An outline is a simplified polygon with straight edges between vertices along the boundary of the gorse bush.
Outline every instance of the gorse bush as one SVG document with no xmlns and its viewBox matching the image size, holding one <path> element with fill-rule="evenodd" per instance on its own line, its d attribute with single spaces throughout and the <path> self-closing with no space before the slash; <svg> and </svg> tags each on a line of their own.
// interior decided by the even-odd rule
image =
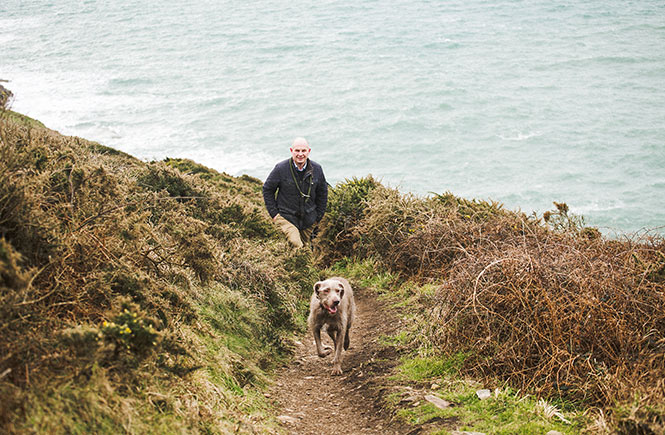
<svg viewBox="0 0 665 435">
<path fill-rule="evenodd" d="M 388 272 L 399 275 L 401 281 L 436 288 L 432 295 L 424 295 L 411 301 L 423 304 L 416 312 L 419 345 L 434 349 L 442 355 L 465 355 L 461 372 L 491 382 L 505 382 L 524 391 L 598 406 L 610 413 L 621 403 L 630 408 L 637 396 L 639 404 L 631 419 L 640 414 L 646 421 L 664 415 L 665 341 L 665 243 L 660 236 L 638 235 L 618 240 L 605 240 L 595 228 L 584 227 L 583 218 L 570 214 L 567 205 L 555 202 L 555 210 L 545 214 L 544 219 L 506 210 L 494 202 L 459 199 L 449 193 L 421 198 L 377 185 L 362 202 L 363 214 L 336 236 L 346 254 L 379 262 Z M 329 238 L 330 251 L 338 252 L 333 238 Z"/>
<path fill-rule="evenodd" d="M 130 311 L 125 307 L 122 312 L 113 318 L 110 322 L 104 320 L 97 336 L 99 340 L 111 341 L 117 346 L 139 353 L 149 352 L 151 348 L 157 345 L 159 335 L 154 326 L 153 321 L 138 316 L 137 311 Z"/>
<path fill-rule="evenodd" d="M 265 377 L 264 373 L 291 347 L 290 336 L 305 325 L 300 303 L 316 278 L 307 254 L 291 252 L 283 238 L 277 236 L 263 208 L 259 180 L 250 177 L 234 178 L 184 160 L 146 163 L 101 145 L 73 137 L 62 136 L 25 117 L 4 110 L 0 118 L 0 378 L 0 426 L 4 432 L 86 432 L 98 430 L 101 421 L 106 432 L 152 432 L 163 426 L 171 431 L 223 433 L 241 428 L 251 431 L 269 424 L 257 406 L 243 405 L 245 389 L 256 388 Z M 183 397 L 197 397 L 196 412 L 185 408 Z"/>
<path fill-rule="evenodd" d="M 343 183 L 339 183 L 335 188 L 329 190 L 329 198 L 327 211 L 320 225 L 317 244 L 319 248 L 320 260 L 329 264 L 336 260 L 348 255 L 354 247 L 356 237 L 350 232 L 360 221 L 364 215 L 371 192 L 380 184 L 370 176 L 363 178 L 354 178 Z"/>
<path fill-rule="evenodd" d="M 502 216 L 507 216 L 511 214 L 504 210 L 501 204 L 496 202 L 481 201 L 474 199 L 470 200 L 463 198 L 455 197 L 450 191 L 443 194 L 434 194 L 433 200 L 442 204 L 448 209 L 458 214 L 460 218 L 467 219 L 472 219 L 478 222 L 482 222 Z"/>
</svg>

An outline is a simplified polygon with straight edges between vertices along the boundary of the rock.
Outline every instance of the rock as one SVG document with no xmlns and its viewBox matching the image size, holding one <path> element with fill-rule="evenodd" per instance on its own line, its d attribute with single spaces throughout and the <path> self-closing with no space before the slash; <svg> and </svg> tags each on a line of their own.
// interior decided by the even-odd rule
<svg viewBox="0 0 665 435">
<path fill-rule="evenodd" d="M 298 419 L 287 415 L 281 415 L 277 417 L 277 420 L 284 424 L 294 424 L 298 422 Z"/>
<path fill-rule="evenodd" d="M 409 402 L 415 402 L 419 400 L 419 396 L 417 395 L 410 395 L 406 397 L 401 399 L 400 402 L 400 403 Z"/>
<path fill-rule="evenodd" d="M 449 402 L 445 400 L 435 396 L 431 395 L 427 395 L 423 398 L 429 402 L 433 404 L 440 409 L 445 409 L 453 405 Z"/>
<path fill-rule="evenodd" d="M 562 435 L 564 434 L 560 432 L 555 430 L 552 430 L 548 432 L 547 431 L 546 435 Z"/>
<path fill-rule="evenodd" d="M 477 397 L 481 400 L 483 400 L 487 399 L 491 397 L 491 393 L 490 390 L 486 389 L 480 389 L 482 390 L 477 390 L 476 393 Z"/>
<path fill-rule="evenodd" d="M 435 383 L 433 383 L 430 388 L 433 390 L 439 389 L 440 387 L 440 385 Z"/>
<path fill-rule="evenodd" d="M 0 108 L 5 109 L 3 108 L 8 108 L 9 104 L 11 101 L 13 97 L 13 93 L 8 89 L 1 85 L 0 86 Z"/>
</svg>

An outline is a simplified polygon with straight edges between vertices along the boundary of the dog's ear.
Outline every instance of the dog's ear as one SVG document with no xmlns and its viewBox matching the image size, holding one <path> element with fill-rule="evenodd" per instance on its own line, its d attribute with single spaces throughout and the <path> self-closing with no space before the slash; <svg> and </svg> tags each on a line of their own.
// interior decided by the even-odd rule
<svg viewBox="0 0 665 435">
<path fill-rule="evenodd" d="M 315 283 L 313 287 L 314 291 L 318 298 L 320 286 L 324 283 L 320 281 L 316 283 Z"/>
<path fill-rule="evenodd" d="M 344 285 L 340 282 L 338 280 L 338 286 L 340 298 L 342 298 L 343 297 L 345 292 L 344 287 Z"/>
</svg>

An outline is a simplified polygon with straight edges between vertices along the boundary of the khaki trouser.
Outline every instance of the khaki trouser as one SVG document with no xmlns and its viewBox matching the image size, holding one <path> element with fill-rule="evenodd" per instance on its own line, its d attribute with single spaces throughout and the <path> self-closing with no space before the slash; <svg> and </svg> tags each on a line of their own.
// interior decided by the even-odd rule
<svg viewBox="0 0 665 435">
<path fill-rule="evenodd" d="M 313 230 L 313 226 L 303 230 L 299 230 L 296 226 L 278 214 L 274 217 L 273 221 L 286 236 L 290 243 L 294 245 L 296 248 L 300 248 L 310 241 Z"/>
</svg>

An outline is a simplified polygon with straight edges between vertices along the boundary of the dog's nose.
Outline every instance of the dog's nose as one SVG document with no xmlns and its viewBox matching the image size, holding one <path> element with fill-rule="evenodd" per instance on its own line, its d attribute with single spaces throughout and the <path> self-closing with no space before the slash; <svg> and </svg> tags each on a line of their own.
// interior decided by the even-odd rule
<svg viewBox="0 0 665 435">
<path fill-rule="evenodd" d="M 333 302 L 333 306 L 338 306 L 340 302 L 341 301 L 337 300 Z"/>
</svg>

